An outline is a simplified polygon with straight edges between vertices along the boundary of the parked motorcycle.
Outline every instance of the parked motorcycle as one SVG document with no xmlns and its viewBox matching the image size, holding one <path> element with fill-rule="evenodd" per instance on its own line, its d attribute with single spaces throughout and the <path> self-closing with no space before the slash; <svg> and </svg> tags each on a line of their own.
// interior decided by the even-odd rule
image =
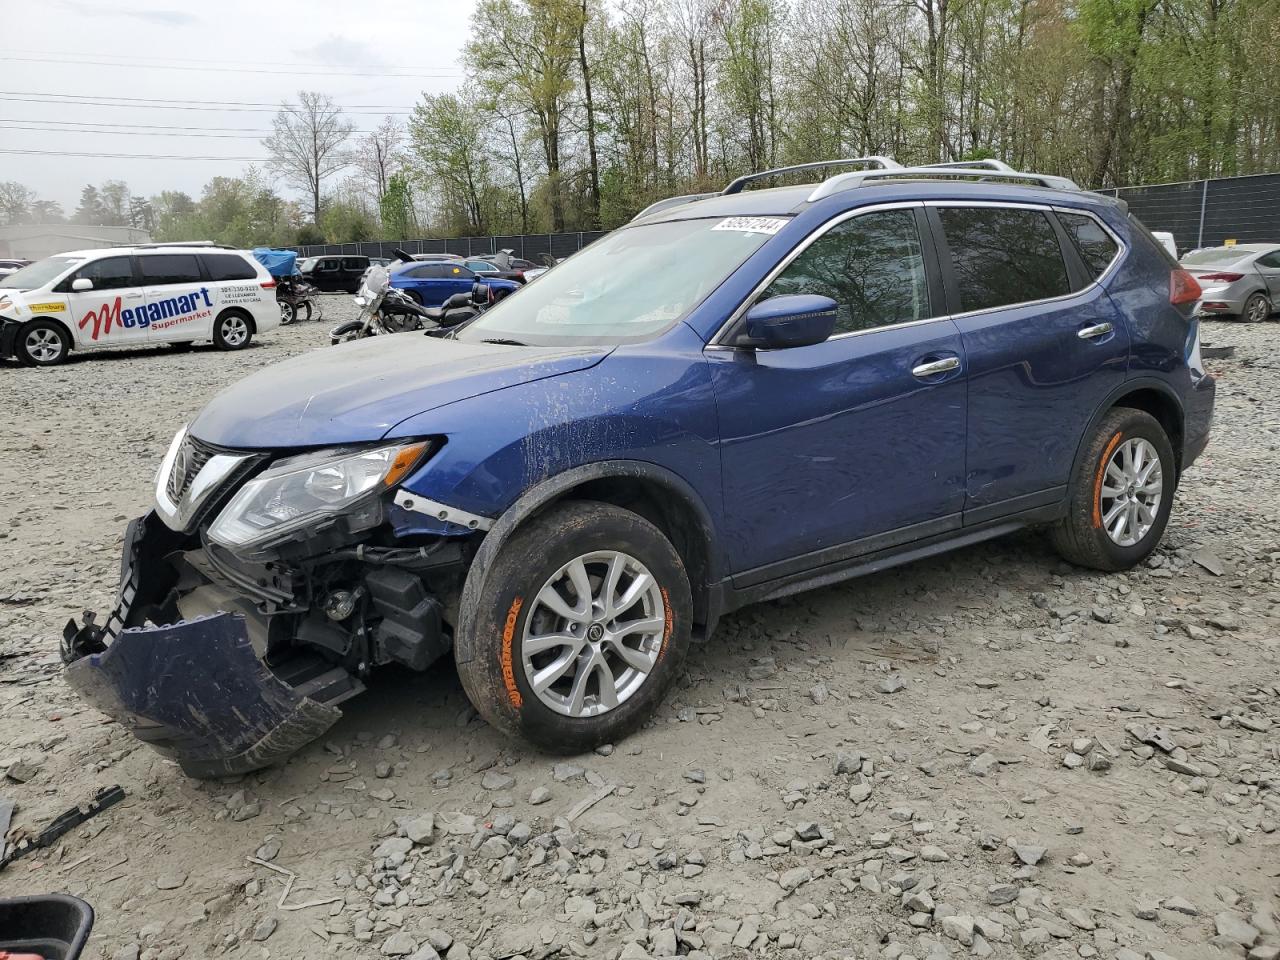
<svg viewBox="0 0 1280 960">
<path fill-rule="evenodd" d="M 362 311 L 357 319 L 339 325 L 330 332 L 331 345 L 379 335 L 422 330 L 428 335 L 441 336 L 479 315 L 488 305 L 492 294 L 482 283 L 474 285 L 471 292 L 455 294 L 437 308 L 425 307 L 403 292 L 391 287 L 389 273 L 381 266 L 370 268 L 363 279 L 360 290 L 354 300 Z"/>
<path fill-rule="evenodd" d="M 276 289 L 276 297 L 281 313 L 281 325 L 288 325 L 298 319 L 305 321 L 311 320 L 314 312 L 316 319 L 322 319 L 323 311 L 318 298 L 319 290 L 298 275 L 294 275 L 279 278 Z"/>
</svg>

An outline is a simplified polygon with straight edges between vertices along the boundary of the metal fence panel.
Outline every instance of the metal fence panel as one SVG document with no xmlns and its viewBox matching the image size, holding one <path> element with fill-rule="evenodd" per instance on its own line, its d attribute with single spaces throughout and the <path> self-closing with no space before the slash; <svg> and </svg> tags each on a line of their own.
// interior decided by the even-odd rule
<svg viewBox="0 0 1280 960">
<path fill-rule="evenodd" d="M 1219 244 L 1227 238 L 1233 238 L 1240 242 L 1280 242 L 1280 175 L 1259 176 L 1212 180 L 1208 182 L 1205 208 L 1204 245 Z"/>
<path fill-rule="evenodd" d="M 1197 247 L 1220 245 L 1228 238 L 1242 242 L 1280 242 L 1280 174 L 1258 175 L 1143 186 L 1125 187 L 1109 191 L 1127 202 L 1131 211 L 1151 230 L 1172 232 L 1179 251 L 1188 251 Z"/>
</svg>

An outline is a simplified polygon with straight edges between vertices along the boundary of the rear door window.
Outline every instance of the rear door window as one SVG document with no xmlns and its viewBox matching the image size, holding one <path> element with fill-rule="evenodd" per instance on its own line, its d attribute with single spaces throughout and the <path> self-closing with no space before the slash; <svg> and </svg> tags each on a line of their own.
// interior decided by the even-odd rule
<svg viewBox="0 0 1280 960">
<path fill-rule="evenodd" d="M 235 254 L 204 254 L 202 258 L 206 270 L 211 281 L 225 281 L 248 280 L 256 279 L 258 272 L 242 257 Z"/>
<path fill-rule="evenodd" d="M 141 256 L 139 260 L 143 283 L 149 286 L 161 285 L 199 283 L 203 280 L 197 257 L 193 254 L 155 254 Z"/>
<path fill-rule="evenodd" d="M 1059 211 L 1057 216 L 1071 239 L 1093 279 L 1098 279 L 1109 267 L 1119 250 L 1118 246 L 1107 231 L 1092 217 L 1082 214 L 1076 214 Z"/>
<path fill-rule="evenodd" d="M 369 262 L 367 258 L 361 257 L 351 257 L 343 259 L 343 268 L 349 271 L 362 271 L 368 268 Z"/>
<path fill-rule="evenodd" d="M 839 305 L 834 334 L 839 335 L 925 319 L 932 315 L 920 237 L 914 210 L 902 209 L 862 214 L 836 225 L 808 246 L 767 288 L 760 299 L 789 294 L 813 294 L 831 297 Z"/>
<path fill-rule="evenodd" d="M 938 210 L 950 252 L 950 262 L 959 295 L 958 312 L 970 312 L 1047 299 L 1068 294 L 1070 282 L 1056 233 L 1045 213 L 1039 210 L 997 207 L 943 207 Z"/>
</svg>

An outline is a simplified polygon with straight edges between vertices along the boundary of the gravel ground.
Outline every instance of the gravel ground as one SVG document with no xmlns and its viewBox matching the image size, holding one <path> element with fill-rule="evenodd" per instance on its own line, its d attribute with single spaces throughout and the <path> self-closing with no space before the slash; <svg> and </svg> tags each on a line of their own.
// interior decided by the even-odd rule
<svg viewBox="0 0 1280 960">
<path fill-rule="evenodd" d="M 1205 339 L 1236 346 L 1235 358 L 1209 362 L 1220 381 L 1214 441 L 1181 489 L 1164 544 L 1144 568 L 1109 577 L 1066 567 L 1031 533 L 735 614 L 690 658 L 685 677 L 652 724 L 628 741 L 567 762 L 538 755 L 497 735 L 474 716 L 449 665 L 423 676 L 388 670 L 328 735 L 281 767 L 223 783 L 193 782 L 74 697 L 60 679 L 56 640 L 67 617 L 111 604 L 124 522 L 147 508 L 154 469 L 175 429 L 220 387 L 274 360 L 321 346 L 350 301 L 331 297 L 328 320 L 278 330 L 242 354 L 161 349 L 88 357 L 43 372 L 0 364 L 7 419 L 0 436 L 0 764 L 0 800 L 15 801 L 14 833 L 32 833 L 103 786 L 122 785 L 127 799 L 44 850 L 0 871 L 0 895 L 65 889 L 94 903 L 99 920 L 88 955 L 126 959 L 191 957 L 639 958 L 648 956 L 926 958 L 965 956 L 1209 960 L 1220 957 L 1277 958 L 1280 861 L 1280 413 L 1275 325 L 1212 325 Z"/>
</svg>

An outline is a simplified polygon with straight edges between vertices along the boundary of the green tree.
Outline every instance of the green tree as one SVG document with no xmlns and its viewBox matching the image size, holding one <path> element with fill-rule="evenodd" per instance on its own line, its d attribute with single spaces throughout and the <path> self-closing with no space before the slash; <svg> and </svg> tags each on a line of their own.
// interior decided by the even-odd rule
<svg viewBox="0 0 1280 960">
<path fill-rule="evenodd" d="M 380 202 L 380 216 L 383 228 L 382 235 L 384 239 L 401 240 L 410 237 L 413 220 L 413 211 L 412 196 L 407 176 L 403 173 L 395 173 L 390 176 Z"/>
</svg>

